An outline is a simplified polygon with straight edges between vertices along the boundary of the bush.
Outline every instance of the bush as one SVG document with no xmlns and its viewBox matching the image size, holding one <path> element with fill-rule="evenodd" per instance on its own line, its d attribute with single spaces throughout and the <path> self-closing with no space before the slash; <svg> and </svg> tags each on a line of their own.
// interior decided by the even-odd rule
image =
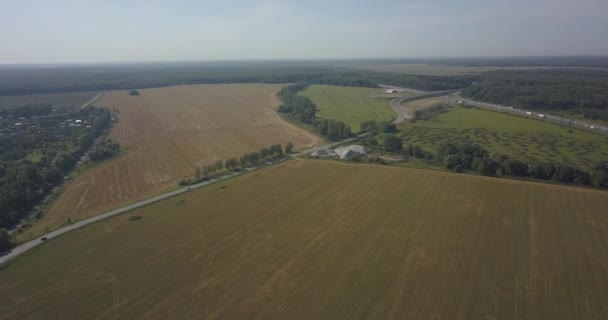
<svg viewBox="0 0 608 320">
<path fill-rule="evenodd" d="M 392 152 L 396 153 L 401 152 L 402 148 L 402 139 L 394 135 L 387 135 L 384 140 L 384 150 L 388 152 Z"/>
</svg>

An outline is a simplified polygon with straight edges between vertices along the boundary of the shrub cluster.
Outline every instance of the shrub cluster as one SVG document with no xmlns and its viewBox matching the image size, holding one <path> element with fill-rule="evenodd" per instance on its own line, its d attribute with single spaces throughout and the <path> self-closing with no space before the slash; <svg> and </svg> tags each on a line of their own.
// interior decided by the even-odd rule
<svg viewBox="0 0 608 320">
<path fill-rule="evenodd" d="M 608 187 L 608 161 L 602 161 L 596 164 L 590 172 L 563 163 L 537 161 L 529 163 L 503 155 L 497 154 L 491 155 L 487 151 L 477 144 L 465 142 L 458 144 L 444 143 L 439 146 L 437 152 L 436 160 L 446 168 L 458 172 L 462 172 L 466 170 L 473 170 L 487 176 L 500 176 L 505 175 L 509 176 L 524 177 L 569 184 L 586 185 L 602 188 Z"/>
</svg>

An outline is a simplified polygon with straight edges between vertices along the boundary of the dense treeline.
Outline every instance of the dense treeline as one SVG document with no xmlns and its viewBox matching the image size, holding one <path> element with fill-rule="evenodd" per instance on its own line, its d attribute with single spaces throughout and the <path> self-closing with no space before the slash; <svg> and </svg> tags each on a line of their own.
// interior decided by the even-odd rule
<svg viewBox="0 0 608 320">
<path fill-rule="evenodd" d="M 100 161 L 105 159 L 110 158 L 116 155 L 120 152 L 120 148 L 119 144 L 115 143 L 109 139 L 104 139 L 96 143 L 93 149 L 89 153 L 89 158 L 93 161 Z"/>
<path fill-rule="evenodd" d="M 566 111 L 581 114 L 587 118 L 608 120 L 608 72 L 597 70 L 544 70 L 542 71 L 502 71 L 483 73 L 476 84 L 462 90 L 464 96 L 477 100 L 529 109 L 545 109 Z"/>
<path fill-rule="evenodd" d="M 195 170 L 195 174 L 193 178 L 181 180 L 179 183 L 180 186 L 192 185 L 209 179 L 215 176 L 228 172 L 238 171 L 242 169 L 258 166 L 263 162 L 269 160 L 275 160 L 284 156 L 284 152 L 282 146 L 278 144 L 275 144 L 268 147 L 263 147 L 257 152 L 249 152 L 244 154 L 239 158 L 231 158 L 224 160 L 217 160 L 202 167 L 197 166 Z M 285 153 L 291 153 L 293 150 L 293 143 L 288 142 L 285 148 Z"/>
<path fill-rule="evenodd" d="M 569 165 L 552 162 L 544 162 L 536 161 L 531 163 L 527 163 L 504 155 L 496 154 L 492 155 L 478 144 L 466 143 L 456 144 L 445 143 L 440 145 L 437 151 L 436 160 L 446 168 L 458 172 L 462 172 L 468 170 L 476 171 L 483 175 L 490 176 L 505 176 L 526 177 L 543 180 L 569 184 L 586 185 L 602 188 L 608 187 L 608 161 L 599 162 L 592 168 L 591 172 L 587 172 L 578 168 Z"/>
<path fill-rule="evenodd" d="M 338 141 L 346 139 L 353 136 L 350 126 L 349 126 L 342 122 L 331 119 L 322 119 L 315 122 L 315 126 L 319 129 L 321 134 L 325 136 L 331 141 Z"/>
<path fill-rule="evenodd" d="M 278 107 L 278 112 L 289 114 L 297 120 L 303 123 L 313 124 L 316 119 L 316 113 L 317 107 L 313 101 L 306 97 L 298 94 L 298 92 L 303 90 L 308 86 L 305 84 L 296 84 L 285 87 L 277 94 L 283 104 Z"/>
<path fill-rule="evenodd" d="M 58 142 L 57 137 L 52 137 L 37 130 L 43 130 L 43 126 L 35 131 L 27 131 L 11 137 L 0 136 L 0 228 L 9 228 L 19 223 L 33 206 L 54 188 L 74 166 L 80 158 L 89 148 L 95 140 L 111 122 L 111 116 L 108 110 L 90 107 L 72 112 L 81 116 L 95 115 L 95 121 L 91 123 L 89 128 L 74 136 L 68 136 Z M 26 158 L 33 153 L 38 154 L 38 159 L 34 160 Z"/>
<path fill-rule="evenodd" d="M 339 141 L 350 137 L 353 135 L 350 127 L 343 122 L 331 119 L 316 119 L 316 115 L 317 107 L 315 103 L 307 97 L 297 94 L 306 88 L 307 84 L 298 83 L 284 88 L 277 94 L 283 104 L 278 107 L 277 111 L 288 115 L 296 120 L 306 124 L 313 124 L 318 131 L 332 141 Z"/>
<path fill-rule="evenodd" d="M 186 84 L 237 83 L 289 83 L 304 82 L 314 84 L 321 84 L 368 87 L 376 87 L 380 84 L 389 84 L 423 90 L 438 90 L 457 89 L 468 86 L 475 80 L 477 76 L 418 76 L 376 72 L 323 65 L 271 64 L 245 64 L 219 65 L 191 63 L 193 64 L 177 64 L 157 65 L 153 64 L 135 65 L 78 66 L 53 68 L 19 67 L 4 68 L 0 74 L 0 96 L 39 94 L 84 91 L 123 90 Z"/>
<path fill-rule="evenodd" d="M 486 176 L 508 176 L 524 178 L 529 178 L 554 182 L 558 183 L 591 186 L 598 188 L 608 188 L 608 161 L 601 161 L 596 163 L 589 172 L 570 165 L 554 162 L 544 162 L 540 161 L 526 162 L 500 154 L 491 154 L 476 143 L 465 142 L 457 144 L 447 143 L 440 144 L 434 154 L 423 149 L 420 145 L 412 144 L 404 146 L 402 138 L 392 134 L 383 134 L 383 142 L 381 146 L 373 135 L 377 132 L 373 131 L 369 135 L 359 141 L 373 150 L 379 150 L 394 154 L 405 155 L 423 160 L 428 164 L 438 165 L 457 172 L 474 171 Z"/>
</svg>

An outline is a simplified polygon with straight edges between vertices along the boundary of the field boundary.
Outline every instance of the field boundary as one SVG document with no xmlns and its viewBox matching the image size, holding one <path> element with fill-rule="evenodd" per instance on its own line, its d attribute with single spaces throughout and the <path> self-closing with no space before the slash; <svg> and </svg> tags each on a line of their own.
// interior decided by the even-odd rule
<svg viewBox="0 0 608 320">
<path fill-rule="evenodd" d="M 203 187 L 227 180 L 231 178 L 271 166 L 292 159 L 289 155 L 286 157 L 272 161 L 267 161 L 260 165 L 235 172 L 228 173 L 196 184 L 185 187 L 134 203 L 130 205 L 120 208 L 98 215 L 78 221 L 50 232 L 20 245 L 7 252 L 0 254 L 0 266 L 4 267 L 7 262 L 30 250 L 43 244 L 52 239 L 66 234 L 70 232 L 84 227 L 91 224 L 147 206 Z"/>
</svg>

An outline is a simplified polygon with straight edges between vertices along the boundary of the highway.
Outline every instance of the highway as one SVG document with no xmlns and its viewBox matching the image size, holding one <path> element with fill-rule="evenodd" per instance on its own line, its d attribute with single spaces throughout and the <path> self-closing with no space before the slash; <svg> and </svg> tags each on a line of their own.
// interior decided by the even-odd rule
<svg viewBox="0 0 608 320">
<path fill-rule="evenodd" d="M 364 133 L 355 137 L 321 146 L 308 149 L 292 154 L 288 157 L 273 161 L 268 161 L 255 167 L 247 168 L 236 172 L 232 172 L 200 183 L 185 187 L 154 197 L 117 209 L 89 218 L 78 221 L 60 228 L 17 246 L 11 250 L 0 254 L 0 266 L 14 258 L 32 249 L 53 239 L 69 232 L 99 221 L 137 209 L 187 192 L 226 180 L 230 178 L 254 171 L 283 162 L 301 155 L 309 154 L 320 148 L 330 148 L 337 145 L 350 142 L 368 134 Z"/>
<path fill-rule="evenodd" d="M 510 106 L 506 106 L 482 102 L 477 101 L 461 97 L 457 92 L 449 98 L 452 98 L 452 102 L 462 101 L 463 104 L 496 111 L 522 116 L 554 123 L 561 124 L 586 131 L 603 134 L 608 134 L 608 127 L 601 126 L 594 124 L 574 120 L 564 117 L 544 113 L 541 114 L 545 117 L 541 117 L 539 112 L 535 111 L 515 108 Z"/>
<path fill-rule="evenodd" d="M 436 91 L 428 92 L 406 88 L 383 85 L 379 86 L 385 88 L 398 89 L 416 95 L 395 99 L 391 101 L 391 107 L 397 114 L 397 118 L 393 123 L 399 123 L 407 119 L 407 115 L 403 116 L 400 114 L 405 112 L 401 106 L 402 103 L 409 101 L 430 97 L 444 96 L 448 97 L 451 103 L 456 103 L 460 101 L 464 104 L 485 109 L 512 114 L 563 125 L 568 126 L 572 125 L 572 127 L 586 131 L 608 135 L 608 127 L 598 125 L 575 120 L 564 117 L 543 113 L 541 114 L 545 117 L 541 117 L 539 112 L 535 111 L 516 108 L 511 106 L 507 106 L 477 101 L 464 98 L 455 90 L 449 91 Z"/>
</svg>

